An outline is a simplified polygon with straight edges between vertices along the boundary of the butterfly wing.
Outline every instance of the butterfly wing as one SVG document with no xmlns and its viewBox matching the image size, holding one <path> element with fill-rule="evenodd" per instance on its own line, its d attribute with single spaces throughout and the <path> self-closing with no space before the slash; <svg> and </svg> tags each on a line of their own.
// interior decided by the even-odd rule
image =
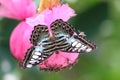
<svg viewBox="0 0 120 80">
<path fill-rule="evenodd" d="M 32 47 L 27 50 L 26 54 L 22 63 L 22 67 L 25 68 L 30 68 L 40 63 L 45 60 L 49 57 L 50 57 L 52 53 L 50 52 L 45 52 L 46 46 L 44 45 L 48 45 L 46 44 L 50 43 L 49 31 L 48 30 L 47 26 L 43 25 L 37 25 L 36 27 L 35 25 L 33 32 L 32 30 L 32 34 L 30 38 L 30 42 L 34 45 Z"/>
<path fill-rule="evenodd" d="M 25 57 L 22 63 L 22 66 L 20 67 L 25 68 L 32 68 L 32 67 L 37 65 L 48 58 L 49 56 L 50 58 L 51 54 L 42 53 L 42 49 L 43 51 L 42 47 L 38 46 L 34 46 L 30 48 L 29 48 L 26 53 Z"/>
<path fill-rule="evenodd" d="M 58 45 L 57 45 L 62 51 L 69 52 L 74 52 L 72 53 L 76 52 L 78 53 L 85 52 L 90 52 L 96 48 L 96 46 L 90 41 L 84 36 L 86 35 L 80 35 L 82 34 L 78 35 L 79 34 L 74 35 L 74 33 L 76 33 L 75 29 L 69 24 L 66 22 L 65 22 L 61 19 L 57 19 L 56 21 L 51 24 L 51 28 L 53 32 L 53 33 L 55 36 L 57 40 L 64 40 L 64 42 L 63 42 Z M 57 44 L 59 43 L 57 42 L 56 42 Z"/>
<path fill-rule="evenodd" d="M 61 19 L 58 19 L 52 23 L 51 26 L 51 31 L 52 31 L 54 38 L 55 36 L 55 41 L 56 49 L 59 50 L 65 50 L 68 46 L 69 48 L 70 44 L 65 42 L 67 42 L 67 38 L 68 39 L 74 34 L 74 30 L 70 27 L 68 27 L 72 25 L 68 24 Z"/>
<path fill-rule="evenodd" d="M 35 46 L 40 44 L 42 41 L 43 40 L 50 38 L 49 37 L 49 32 L 47 26 L 43 25 L 38 25 L 36 26 L 35 26 L 33 31 L 32 32 L 30 39 L 30 41 L 34 46 L 35 44 Z"/>
<path fill-rule="evenodd" d="M 96 46 L 83 35 L 77 35 L 79 34 L 74 35 L 74 33 L 76 33 L 74 29 L 73 29 L 71 25 L 66 22 L 65 23 L 62 19 L 58 19 L 51 24 L 51 29 L 53 36 L 53 38 L 50 38 L 49 33 L 47 26 L 43 25 L 39 25 L 35 26 L 35 27 L 32 33 L 30 40 L 33 45 L 34 46 L 29 49 L 28 50 L 22 64 L 23 69 L 24 68 L 30 68 L 40 63 L 45 60 L 52 55 L 53 52 L 57 52 L 59 50 L 66 52 L 71 52 L 75 53 L 75 52 L 79 53 L 84 52 L 90 52 L 96 48 Z"/>
<path fill-rule="evenodd" d="M 51 30 L 52 30 L 54 35 L 57 36 L 59 34 L 63 34 L 69 36 L 69 37 L 73 35 L 74 33 L 74 28 L 71 26 L 73 25 L 71 25 L 66 22 L 65 23 L 62 19 L 58 19 L 52 23 L 51 26 Z"/>
<path fill-rule="evenodd" d="M 91 52 L 91 51 L 96 49 L 96 45 L 93 44 L 95 43 L 93 43 L 84 36 L 80 35 L 74 35 L 70 38 L 69 38 L 67 42 L 70 44 L 71 44 L 66 50 L 66 51 L 71 52 L 83 53 L 87 52 Z"/>
</svg>

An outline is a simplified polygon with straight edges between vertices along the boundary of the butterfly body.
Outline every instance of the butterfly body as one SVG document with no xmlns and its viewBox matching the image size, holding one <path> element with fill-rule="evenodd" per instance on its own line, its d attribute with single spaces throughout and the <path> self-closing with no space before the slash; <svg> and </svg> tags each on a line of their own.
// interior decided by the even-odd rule
<svg viewBox="0 0 120 80">
<path fill-rule="evenodd" d="M 33 45 L 26 53 L 26 55 L 23 61 L 22 66 L 24 68 L 30 68 L 40 63 L 48 58 L 54 53 L 58 53 L 58 51 L 69 52 L 74 52 L 72 53 L 78 52 L 76 53 L 86 52 L 90 52 L 96 48 L 96 47 L 93 43 L 86 39 L 84 35 L 73 34 L 75 33 L 75 31 L 72 27 L 71 25 L 66 22 L 65 23 L 62 19 L 58 19 L 56 20 L 50 25 L 52 34 L 54 36 L 50 37 L 50 35 L 49 31 L 47 27 L 48 26 L 43 25 L 39 25 L 35 26 L 31 36 L 30 41 Z M 40 55 L 37 55 L 38 54 Z"/>
</svg>

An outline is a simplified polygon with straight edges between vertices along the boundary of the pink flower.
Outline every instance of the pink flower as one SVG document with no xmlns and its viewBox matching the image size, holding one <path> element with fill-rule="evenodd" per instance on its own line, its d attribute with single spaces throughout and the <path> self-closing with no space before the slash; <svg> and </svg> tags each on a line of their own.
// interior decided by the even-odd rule
<svg viewBox="0 0 120 80">
<path fill-rule="evenodd" d="M 50 24 L 57 19 L 61 19 L 65 21 L 69 21 L 67 20 L 69 19 L 73 16 L 75 16 L 75 14 L 74 10 L 69 7 L 68 4 L 63 4 L 65 5 L 59 5 L 57 6 L 52 8 L 52 10 L 48 9 L 47 9 L 40 14 L 34 17 L 28 18 L 27 17 L 26 21 L 29 25 L 34 26 L 39 24 L 43 25 L 47 25 L 49 30 L 50 28 Z M 68 66 L 69 66 L 73 65 L 76 61 L 78 57 L 79 53 L 72 53 L 62 52 L 60 50 L 58 54 L 54 53 L 51 57 L 41 63 L 39 64 L 41 65 L 39 65 L 41 69 L 46 70 L 53 70 L 57 71 Z"/>
<path fill-rule="evenodd" d="M 21 62 L 24 58 L 25 54 L 27 50 L 31 45 L 29 40 L 30 38 L 31 33 L 33 29 L 34 28 L 25 23 L 25 21 L 23 21 L 21 22 L 16 26 L 11 35 L 10 40 L 10 48 L 13 55 L 13 56 Z"/>
<path fill-rule="evenodd" d="M 25 23 L 25 19 L 29 17 L 34 16 L 36 12 L 36 7 L 34 3 L 33 4 L 32 0 L 23 0 L 25 1 L 21 0 L 0 0 L 0 16 L 1 16 L 5 17 L 19 20 L 23 20 L 24 21 L 20 22 L 18 26 L 16 26 L 11 35 L 10 40 L 10 48 L 12 53 L 14 57 L 21 61 L 23 60 L 26 50 L 28 49 L 30 45 L 30 41 L 29 40 L 30 36 L 27 35 L 30 35 L 32 30 L 31 29 L 29 25 Z"/>
<path fill-rule="evenodd" d="M 55 7 L 52 8 L 52 10 L 48 9 L 47 9 L 40 14 L 33 17 L 29 18 L 26 19 L 27 24 L 31 25 L 32 26 L 38 25 L 39 24 L 48 26 L 48 29 L 50 29 L 50 24 L 57 19 L 62 19 L 64 21 L 68 21 L 71 17 L 75 16 L 75 14 L 74 10 L 69 7 L 68 4 L 63 4 L 65 5 L 59 5 Z"/>
<path fill-rule="evenodd" d="M 32 0 L 23 0 L 25 1 L 21 0 L 0 0 L 0 16 L 5 16 L 3 17 L 11 18 L 19 20 L 24 20 L 25 18 L 33 16 L 36 12 L 36 7 L 34 3 L 33 4 Z"/>
<path fill-rule="evenodd" d="M 5 16 L 3 17 L 11 18 L 19 20 L 23 20 L 16 26 L 11 35 L 10 40 L 10 47 L 12 54 L 15 58 L 21 62 L 22 62 L 25 57 L 27 49 L 31 47 L 33 45 L 30 42 L 30 36 L 35 25 L 39 24 L 43 24 L 48 26 L 48 29 L 50 29 L 50 24 L 57 19 L 63 19 L 64 21 L 68 21 L 71 17 L 75 15 L 74 10 L 69 7 L 68 4 L 63 5 L 59 5 L 51 9 L 47 9 L 40 14 L 36 15 L 35 16 L 36 7 L 32 1 L 33 0 L 23 0 L 25 1 L 19 0 L 0 0 L 1 7 L 0 8 L 0 16 Z M 59 51 L 59 54 L 55 54 L 55 53 L 52 55 L 47 59 L 41 63 L 39 65 L 40 68 L 44 70 L 54 70 L 56 71 L 66 67 L 69 66 L 73 65 L 76 61 L 78 57 L 79 54 L 77 53 L 67 53 Z"/>
<path fill-rule="evenodd" d="M 54 53 L 51 57 L 41 63 L 40 63 L 39 67 L 40 65 L 40 69 L 48 71 L 54 71 L 52 70 L 57 71 L 58 71 L 64 68 L 68 67 L 72 67 L 77 61 L 78 55 L 80 54 L 76 53 L 68 53 L 59 51 L 59 54 Z"/>
</svg>

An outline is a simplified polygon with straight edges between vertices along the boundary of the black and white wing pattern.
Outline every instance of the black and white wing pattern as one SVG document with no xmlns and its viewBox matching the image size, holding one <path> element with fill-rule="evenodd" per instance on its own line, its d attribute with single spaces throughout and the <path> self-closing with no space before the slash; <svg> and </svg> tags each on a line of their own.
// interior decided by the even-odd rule
<svg viewBox="0 0 120 80">
<path fill-rule="evenodd" d="M 79 53 L 90 52 L 96 48 L 96 46 L 83 35 L 75 34 L 73 33 L 76 33 L 75 29 L 73 29 L 72 25 L 68 24 L 70 23 L 65 22 L 61 19 L 57 19 L 56 21 L 51 24 L 51 29 L 53 32 L 53 33 L 55 36 L 57 40 L 64 40 L 64 42 L 59 45 L 57 45 L 60 49 L 62 45 L 63 46 L 64 46 L 62 50 L 61 48 L 62 51 L 69 52 L 75 52 Z M 57 42 L 56 44 L 58 44 Z"/>
<path fill-rule="evenodd" d="M 22 67 L 25 68 L 30 68 L 34 66 L 39 64 L 40 63 L 45 60 L 52 55 L 52 52 L 49 52 L 45 53 L 46 46 L 45 45 L 49 44 L 50 39 L 49 34 L 49 32 L 47 26 L 43 25 L 38 25 L 36 26 L 35 26 L 34 30 L 32 32 L 30 40 L 33 45 L 32 47 L 27 50 L 26 54 L 22 63 Z"/>
<path fill-rule="evenodd" d="M 82 35 L 74 35 L 70 38 L 69 38 L 67 42 L 72 45 L 70 46 L 66 49 L 66 51 L 71 52 L 84 53 L 91 52 L 91 51 L 96 49 L 96 45 L 93 44 L 95 43 L 93 43 L 84 36 Z"/>
<path fill-rule="evenodd" d="M 34 46 L 30 48 L 29 48 L 26 53 L 25 57 L 22 63 L 22 68 L 32 68 L 32 67 L 37 65 L 48 58 L 48 56 L 49 58 L 51 54 L 42 53 L 42 48 L 38 46 Z"/>
<path fill-rule="evenodd" d="M 59 35 L 57 34 L 62 34 L 63 35 L 64 33 L 64 37 L 66 34 L 69 38 L 70 37 L 74 34 L 74 27 L 73 29 L 72 25 L 68 24 L 70 23 L 65 22 L 61 19 L 58 19 L 54 21 L 51 25 L 51 30 L 52 30 L 54 35 L 57 36 Z"/>
<path fill-rule="evenodd" d="M 55 20 L 52 24 L 51 22 L 50 28 L 51 26 L 51 32 L 53 36 L 51 38 L 50 35 L 49 31 L 47 27 L 48 26 L 43 25 L 39 25 L 35 26 L 33 31 L 32 32 L 30 39 L 30 41 L 33 45 L 32 47 L 27 50 L 25 57 L 22 63 L 22 67 L 25 68 L 30 68 L 36 65 L 37 65 L 48 58 L 49 57 L 54 53 L 57 53 L 59 51 L 69 52 L 72 53 L 70 52 L 76 53 L 74 52 L 79 53 L 90 52 L 95 49 L 96 49 L 96 46 L 83 35 L 81 33 L 80 35 L 76 33 L 75 29 L 73 29 L 73 28 L 70 24 L 66 22 L 61 19 L 59 19 Z"/>
<path fill-rule="evenodd" d="M 36 26 L 35 26 L 33 31 L 32 32 L 30 39 L 30 42 L 35 46 L 40 44 L 44 41 L 49 40 L 49 32 L 47 26 L 43 25 L 38 25 Z"/>
<path fill-rule="evenodd" d="M 55 42 L 54 46 L 55 44 L 55 49 L 58 50 L 64 51 L 66 49 L 70 46 L 69 42 L 68 44 L 67 41 L 71 36 L 72 38 L 73 33 L 74 35 L 74 31 L 70 26 L 69 28 L 70 25 L 62 20 L 63 19 L 58 19 L 52 23 L 51 26 L 51 30 L 53 34 L 54 38 L 54 44 Z"/>
</svg>

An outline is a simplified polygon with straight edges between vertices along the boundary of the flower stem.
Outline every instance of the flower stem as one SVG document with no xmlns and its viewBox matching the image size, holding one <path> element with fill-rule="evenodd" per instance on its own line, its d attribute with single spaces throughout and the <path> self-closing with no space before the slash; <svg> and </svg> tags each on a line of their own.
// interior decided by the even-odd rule
<svg viewBox="0 0 120 80">
<path fill-rule="evenodd" d="M 39 8 L 38 9 L 38 13 L 40 13 L 44 10 L 48 8 L 50 9 L 55 6 L 61 4 L 61 0 L 40 0 Z"/>
</svg>

